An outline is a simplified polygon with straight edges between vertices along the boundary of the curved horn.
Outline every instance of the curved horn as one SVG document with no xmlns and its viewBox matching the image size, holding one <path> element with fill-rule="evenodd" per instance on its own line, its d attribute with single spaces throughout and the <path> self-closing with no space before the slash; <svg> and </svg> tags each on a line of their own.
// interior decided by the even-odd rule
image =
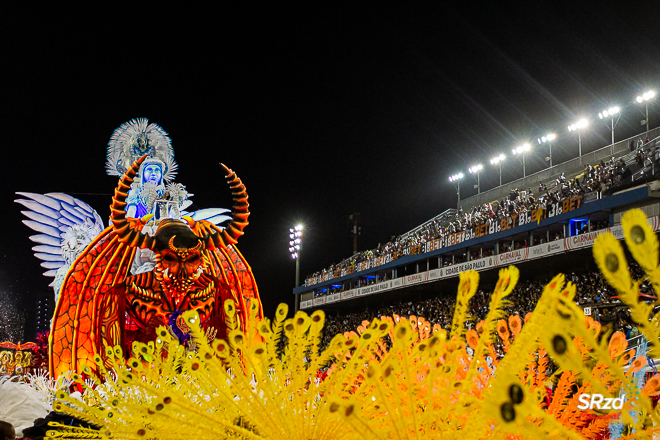
<svg viewBox="0 0 660 440">
<path fill-rule="evenodd" d="M 117 187 L 110 207 L 111 211 L 111 220 L 113 227 L 113 231 L 118 234 L 118 238 L 120 242 L 126 243 L 133 247 L 146 248 L 153 248 L 155 241 L 150 235 L 142 233 L 140 222 L 133 219 L 130 220 L 126 219 L 126 199 L 136 174 L 148 155 L 144 155 L 134 162 L 132 165 L 121 178 Z"/>
<path fill-rule="evenodd" d="M 221 165 L 226 173 L 225 177 L 231 189 L 234 203 L 232 213 L 232 219 L 225 229 L 221 229 L 210 223 L 205 225 L 207 230 L 211 233 L 201 238 L 205 243 L 207 248 L 220 247 L 222 248 L 237 243 L 237 239 L 243 234 L 243 230 L 249 223 L 247 220 L 250 214 L 248 209 L 249 205 L 247 201 L 248 197 L 245 186 L 242 182 L 230 168 L 221 163 Z"/>
</svg>

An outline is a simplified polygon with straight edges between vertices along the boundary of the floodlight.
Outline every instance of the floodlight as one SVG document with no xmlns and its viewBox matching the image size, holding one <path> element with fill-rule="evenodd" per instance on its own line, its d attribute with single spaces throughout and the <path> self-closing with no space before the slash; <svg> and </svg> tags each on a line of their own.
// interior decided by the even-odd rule
<svg viewBox="0 0 660 440">
<path fill-rule="evenodd" d="M 552 145 L 549 143 L 553 141 L 558 137 L 555 133 L 550 133 L 540 138 L 538 138 L 538 142 L 539 144 L 543 144 L 548 143 L 548 144 L 550 151 L 550 158 L 549 156 L 550 163 L 550 167 L 552 167 L 552 159 L 551 161 L 552 153 Z"/>
<path fill-rule="evenodd" d="M 449 176 L 449 181 L 452 182 L 457 181 L 463 178 L 464 176 L 465 175 L 461 172 L 462 173 L 458 173 L 450 177 Z"/>
<path fill-rule="evenodd" d="M 490 159 L 490 163 L 493 165 L 496 165 L 505 160 L 505 155 L 503 154 L 501 154 L 497 156 Z"/>
<path fill-rule="evenodd" d="M 642 121 L 642 124 L 646 123 L 646 134 L 648 137 L 649 127 L 649 118 L 648 105 L 648 101 L 654 98 L 655 96 L 655 91 L 651 90 L 644 93 L 640 96 L 637 96 L 636 101 L 639 103 L 645 102 L 646 111 L 645 112 L 645 117 L 646 115 L 645 121 Z"/>
<path fill-rule="evenodd" d="M 611 107 L 608 109 L 603 111 L 598 114 L 600 119 L 603 119 L 609 117 L 614 117 L 614 115 L 619 113 L 621 109 L 617 106 L 613 106 L 615 107 Z"/>
<path fill-rule="evenodd" d="M 575 123 L 568 126 L 568 130 L 571 131 L 576 131 L 576 130 L 584 128 L 588 126 L 588 122 L 585 118 L 581 119 Z"/>
<path fill-rule="evenodd" d="M 655 97 L 655 91 L 648 91 L 639 96 L 637 96 L 636 100 L 638 103 L 642 103 L 643 101 L 647 101 Z"/>
<path fill-rule="evenodd" d="M 531 148 L 530 144 L 528 143 L 526 143 L 522 145 L 513 149 L 512 150 L 512 151 L 514 155 L 518 154 L 522 154 L 530 150 Z"/>
</svg>

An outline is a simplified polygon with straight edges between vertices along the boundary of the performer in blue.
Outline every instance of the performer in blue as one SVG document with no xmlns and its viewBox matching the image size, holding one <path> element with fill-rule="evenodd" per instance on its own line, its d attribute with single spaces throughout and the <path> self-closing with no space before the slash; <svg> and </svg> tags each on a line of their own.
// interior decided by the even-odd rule
<svg viewBox="0 0 660 440">
<path fill-rule="evenodd" d="M 165 165 L 162 161 L 156 158 L 151 158 L 146 160 L 140 169 L 140 180 L 132 185 L 127 201 L 128 206 L 127 211 L 127 217 L 140 218 L 148 214 L 153 213 L 156 201 L 164 196 L 165 191 L 165 187 L 163 183 L 163 172 Z"/>
</svg>

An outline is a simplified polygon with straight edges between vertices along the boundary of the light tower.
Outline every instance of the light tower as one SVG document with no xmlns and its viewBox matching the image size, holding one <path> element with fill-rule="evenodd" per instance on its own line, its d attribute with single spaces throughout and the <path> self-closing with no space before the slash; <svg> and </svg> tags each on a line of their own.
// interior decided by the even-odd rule
<svg viewBox="0 0 660 440">
<path fill-rule="evenodd" d="M 615 127 L 619 120 L 621 116 L 620 109 L 617 105 L 608 109 L 598 113 L 600 119 L 603 120 L 611 131 L 611 154 L 614 154 L 614 144 L 615 140 L 614 131 Z M 610 126 L 605 121 L 606 119 L 610 119 Z"/>
<path fill-rule="evenodd" d="M 648 137 L 649 127 L 648 105 L 648 101 L 654 98 L 656 94 L 655 91 L 651 90 L 639 95 L 636 99 L 637 103 L 645 103 L 646 111 L 645 111 L 646 133 L 646 137 Z"/>
<path fill-rule="evenodd" d="M 484 167 L 480 164 L 474 166 L 469 168 L 469 172 L 472 174 L 476 174 L 477 176 L 477 184 L 478 194 L 480 194 L 480 173 Z"/>
<path fill-rule="evenodd" d="M 495 166 L 495 165 L 499 165 L 499 184 L 501 187 L 502 183 L 502 163 L 505 159 L 507 157 L 503 154 L 501 154 L 497 156 L 490 159 L 490 163 Z"/>
<path fill-rule="evenodd" d="M 299 264 L 300 256 L 302 250 L 303 224 L 299 224 L 290 229 L 289 240 L 290 245 L 289 249 L 291 256 L 296 262 L 295 287 L 299 287 L 300 268 Z M 295 312 L 299 311 L 299 293 L 295 293 Z"/>
<path fill-rule="evenodd" d="M 583 118 L 581 119 L 575 123 L 568 126 L 568 130 L 572 132 L 573 131 L 577 131 L 578 135 L 579 157 L 579 161 L 581 165 L 582 163 L 582 152 L 581 135 L 582 129 L 586 128 L 588 125 L 588 121 Z"/>
<path fill-rule="evenodd" d="M 460 207 L 460 181 L 464 176 L 465 175 L 461 172 L 449 177 L 449 181 L 453 183 L 455 183 L 457 191 L 457 211 Z"/>
<path fill-rule="evenodd" d="M 522 155 L 523 173 L 523 177 L 527 176 L 526 175 L 525 155 L 531 150 L 531 147 L 529 143 L 526 143 L 522 145 L 511 150 L 514 155 Z"/>
<path fill-rule="evenodd" d="M 549 161 L 549 165 L 550 169 L 553 165 L 552 160 L 552 141 L 556 140 L 557 136 L 555 133 L 550 133 L 545 136 L 543 136 L 539 138 L 538 139 L 539 144 L 546 144 L 547 142 L 549 149 L 549 157 L 545 159 Z"/>
</svg>

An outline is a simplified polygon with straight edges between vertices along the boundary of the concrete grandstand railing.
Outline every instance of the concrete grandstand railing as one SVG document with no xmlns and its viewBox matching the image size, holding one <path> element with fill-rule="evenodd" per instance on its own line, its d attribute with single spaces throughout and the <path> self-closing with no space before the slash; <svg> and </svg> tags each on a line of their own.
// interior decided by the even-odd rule
<svg viewBox="0 0 660 440">
<path fill-rule="evenodd" d="M 630 139 L 638 139 L 645 134 L 640 134 L 616 143 L 582 155 L 582 158 L 578 157 L 568 161 L 526 176 L 526 177 L 509 182 L 497 187 L 483 192 L 460 201 L 459 205 L 465 212 L 474 206 L 492 202 L 507 197 L 512 189 L 517 188 L 523 190 L 531 187 L 534 192 L 537 192 L 539 183 L 546 183 L 555 179 L 563 173 L 568 178 L 574 177 L 582 172 L 585 165 L 589 163 L 593 165 L 612 156 L 618 157 L 629 152 L 629 145 Z M 652 129 L 648 133 L 648 138 L 653 139 L 660 136 L 660 127 Z"/>
</svg>

